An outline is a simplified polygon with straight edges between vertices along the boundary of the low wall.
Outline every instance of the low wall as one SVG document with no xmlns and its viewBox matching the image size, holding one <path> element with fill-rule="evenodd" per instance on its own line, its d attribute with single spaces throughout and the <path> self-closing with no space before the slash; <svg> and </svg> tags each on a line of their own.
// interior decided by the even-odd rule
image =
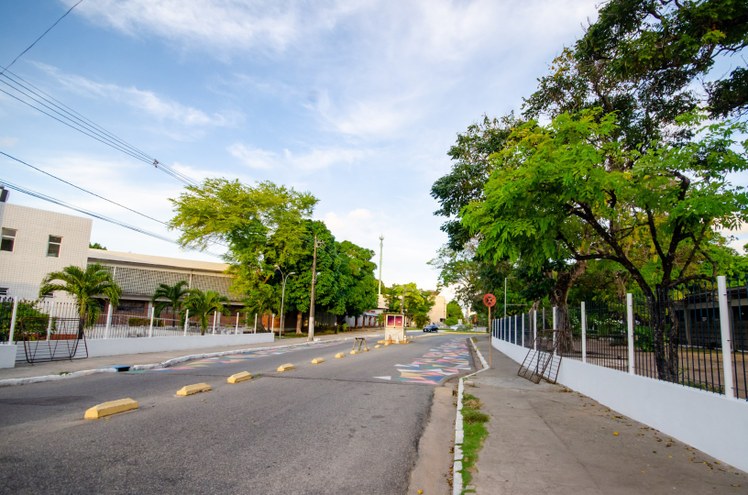
<svg viewBox="0 0 748 495">
<path fill-rule="evenodd" d="M 274 333 L 261 333 L 230 335 L 215 335 L 141 338 L 97 339 L 86 340 L 90 357 L 95 357 L 170 351 L 175 351 L 201 349 L 210 347 L 229 346 L 238 346 L 261 343 L 272 343 L 274 339 Z"/>
<path fill-rule="evenodd" d="M 14 344 L 0 344 L 0 368 L 13 368 L 15 364 L 17 350 L 17 346 Z"/>
<path fill-rule="evenodd" d="M 571 389 L 577 391 L 618 412 L 658 430 L 744 471 L 748 471 L 748 401 L 731 399 L 721 395 L 693 388 L 639 376 L 570 359 L 562 359 L 557 382 Z M 494 338 L 494 347 L 519 363 L 526 357 L 527 349 Z"/>
</svg>

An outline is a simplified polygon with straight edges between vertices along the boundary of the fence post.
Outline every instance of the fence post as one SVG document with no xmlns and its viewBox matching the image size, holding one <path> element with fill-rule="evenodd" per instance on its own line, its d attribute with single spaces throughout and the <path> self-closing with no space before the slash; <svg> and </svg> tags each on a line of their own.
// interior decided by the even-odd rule
<svg viewBox="0 0 748 495">
<path fill-rule="evenodd" d="M 533 349 L 537 351 L 537 309 L 533 311 L 533 325 L 532 323 L 533 331 Z"/>
<path fill-rule="evenodd" d="M 239 333 L 239 312 L 237 312 L 236 315 L 235 331 L 235 335 L 238 335 Z"/>
<path fill-rule="evenodd" d="M 153 337 L 153 331 L 155 312 L 155 307 L 151 304 L 150 311 L 150 320 L 148 337 L 151 338 Z"/>
<path fill-rule="evenodd" d="M 522 329 L 521 344 L 524 349 L 525 346 L 525 314 L 522 314 Z"/>
<path fill-rule="evenodd" d="M 255 316 L 254 325 L 253 333 L 256 333 L 257 331 L 257 325 L 258 315 L 256 312 Z"/>
<path fill-rule="evenodd" d="M 515 313 L 514 318 L 514 344 L 517 345 L 519 340 L 518 333 L 518 327 L 517 316 Z"/>
<path fill-rule="evenodd" d="M 586 335 L 587 329 L 586 308 L 585 301 L 581 301 L 581 341 L 582 361 L 583 363 L 587 363 Z"/>
<path fill-rule="evenodd" d="M 271 324 L 270 329 L 271 333 L 274 333 L 274 321 L 275 315 L 273 312 L 271 315 Z M 362 324 L 363 326 L 363 322 L 362 320 Z"/>
<path fill-rule="evenodd" d="M 214 310 L 213 320 L 212 325 L 212 334 L 215 335 L 216 331 L 216 324 L 217 314 L 217 310 Z"/>
<path fill-rule="evenodd" d="M 111 326 L 112 314 L 113 310 L 111 302 L 111 300 L 108 304 L 107 314 L 106 321 L 104 337 L 104 339 L 108 339 L 109 337 Z"/>
<path fill-rule="evenodd" d="M 635 360 L 634 337 L 634 326 L 633 303 L 633 295 L 627 292 L 626 297 L 627 327 L 628 347 L 628 370 L 629 374 L 634 375 L 635 373 Z"/>
<path fill-rule="evenodd" d="M 185 319 L 183 336 L 187 336 L 188 329 L 189 323 L 189 309 L 186 309 L 185 312 Z"/>
<path fill-rule="evenodd" d="M 558 308 L 554 306 L 552 309 L 552 336 L 553 350 L 554 348 L 553 355 L 556 356 L 557 354 L 556 346 L 557 332 L 557 310 Z"/>
<path fill-rule="evenodd" d="M 9 333 L 8 342 L 9 345 L 14 343 L 14 333 L 16 325 L 17 319 L 17 312 L 19 301 L 17 297 L 13 297 L 13 303 Z"/>
<path fill-rule="evenodd" d="M 735 400 L 736 396 L 733 378 L 731 337 L 730 332 L 731 331 L 730 312 L 725 276 L 717 276 L 718 286 L 719 316 L 720 320 L 721 342 L 723 366 L 725 397 Z"/>
</svg>

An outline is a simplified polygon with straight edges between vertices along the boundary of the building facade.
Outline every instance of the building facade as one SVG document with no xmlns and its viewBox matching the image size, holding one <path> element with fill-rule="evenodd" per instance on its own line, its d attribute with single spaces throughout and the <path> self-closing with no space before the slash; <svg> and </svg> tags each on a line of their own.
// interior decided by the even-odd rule
<svg viewBox="0 0 748 495">
<path fill-rule="evenodd" d="M 2 223 L 2 239 L 0 243 L 0 296 L 7 296 L 25 299 L 36 299 L 43 279 L 48 273 L 58 271 L 67 266 L 74 265 L 84 268 L 87 264 L 89 245 L 92 223 L 90 219 L 11 204 L 3 203 L 0 219 Z M 66 297 L 59 294 L 60 299 Z"/>
</svg>

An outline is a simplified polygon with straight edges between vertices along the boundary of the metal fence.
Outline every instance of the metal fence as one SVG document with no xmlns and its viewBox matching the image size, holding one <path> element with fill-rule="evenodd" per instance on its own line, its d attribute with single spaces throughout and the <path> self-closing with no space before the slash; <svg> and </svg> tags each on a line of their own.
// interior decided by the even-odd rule
<svg viewBox="0 0 748 495">
<path fill-rule="evenodd" d="M 38 300 L 22 300 L 6 297 L 0 299 L 0 342 L 13 342 L 25 340 L 51 340 L 55 333 L 71 325 L 77 326 L 79 321 L 77 304 L 46 299 Z M 87 339 L 131 338 L 198 335 L 202 332 L 199 324 L 195 318 L 167 318 L 154 317 L 152 309 L 149 316 L 139 314 L 115 313 L 108 307 L 99 315 L 95 324 L 85 326 L 84 332 Z M 216 312 L 209 316 L 209 324 L 205 330 L 205 334 L 234 334 L 266 331 L 262 325 L 257 325 L 256 319 L 250 319 L 238 313 L 230 316 L 222 315 Z"/>
<path fill-rule="evenodd" d="M 558 330 L 559 315 L 556 308 L 543 308 L 524 314 L 500 318 L 492 322 L 493 337 L 532 349 L 539 331 L 552 331 L 554 342 L 559 341 L 555 351 L 564 357 L 656 379 L 661 379 L 741 399 L 748 399 L 748 286 L 745 281 L 728 283 L 724 277 L 719 277 L 717 285 L 705 285 L 672 291 L 670 300 L 660 315 L 651 314 L 654 306 L 642 298 L 628 294 L 624 300 L 599 304 L 582 303 L 568 307 L 569 331 Z M 655 318 L 665 315 L 664 336 L 660 341 L 665 347 L 656 353 L 657 340 L 654 334 Z"/>
</svg>

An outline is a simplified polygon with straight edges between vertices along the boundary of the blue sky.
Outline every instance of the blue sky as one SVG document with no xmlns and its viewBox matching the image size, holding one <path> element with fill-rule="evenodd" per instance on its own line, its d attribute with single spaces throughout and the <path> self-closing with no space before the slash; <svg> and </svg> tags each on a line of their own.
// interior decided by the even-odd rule
<svg viewBox="0 0 748 495">
<path fill-rule="evenodd" d="M 422 288 L 435 288 L 438 274 L 427 264 L 447 238 L 438 228 L 444 219 L 432 216 L 438 206 L 429 194 L 432 183 L 451 169 L 447 152 L 458 134 L 486 114 L 497 117 L 519 108 L 555 55 L 580 36 L 589 19 L 595 18 L 597 0 L 431 0 L 375 1 L 85 0 L 11 67 L 12 72 L 161 162 L 198 181 L 210 176 L 236 178 L 248 184 L 268 180 L 314 194 L 320 200 L 313 217 L 324 220 L 338 240 L 347 240 L 379 252 L 379 234 L 384 236 L 383 277 L 385 284 L 415 282 Z M 172 217 L 170 198 L 178 195 L 184 185 L 153 167 L 94 141 L 0 92 L 0 150 L 108 198 L 165 222 Z M 0 1 L 0 65 L 6 66 L 76 2 L 70 0 Z M 163 236 L 177 238 L 163 226 L 64 185 L 0 155 L 0 178 Z M 214 257 L 95 220 L 91 239 L 111 250 L 219 261 Z M 12 190 L 10 202 L 76 214 Z M 0 89 L 10 91 L 0 77 Z"/>
</svg>

